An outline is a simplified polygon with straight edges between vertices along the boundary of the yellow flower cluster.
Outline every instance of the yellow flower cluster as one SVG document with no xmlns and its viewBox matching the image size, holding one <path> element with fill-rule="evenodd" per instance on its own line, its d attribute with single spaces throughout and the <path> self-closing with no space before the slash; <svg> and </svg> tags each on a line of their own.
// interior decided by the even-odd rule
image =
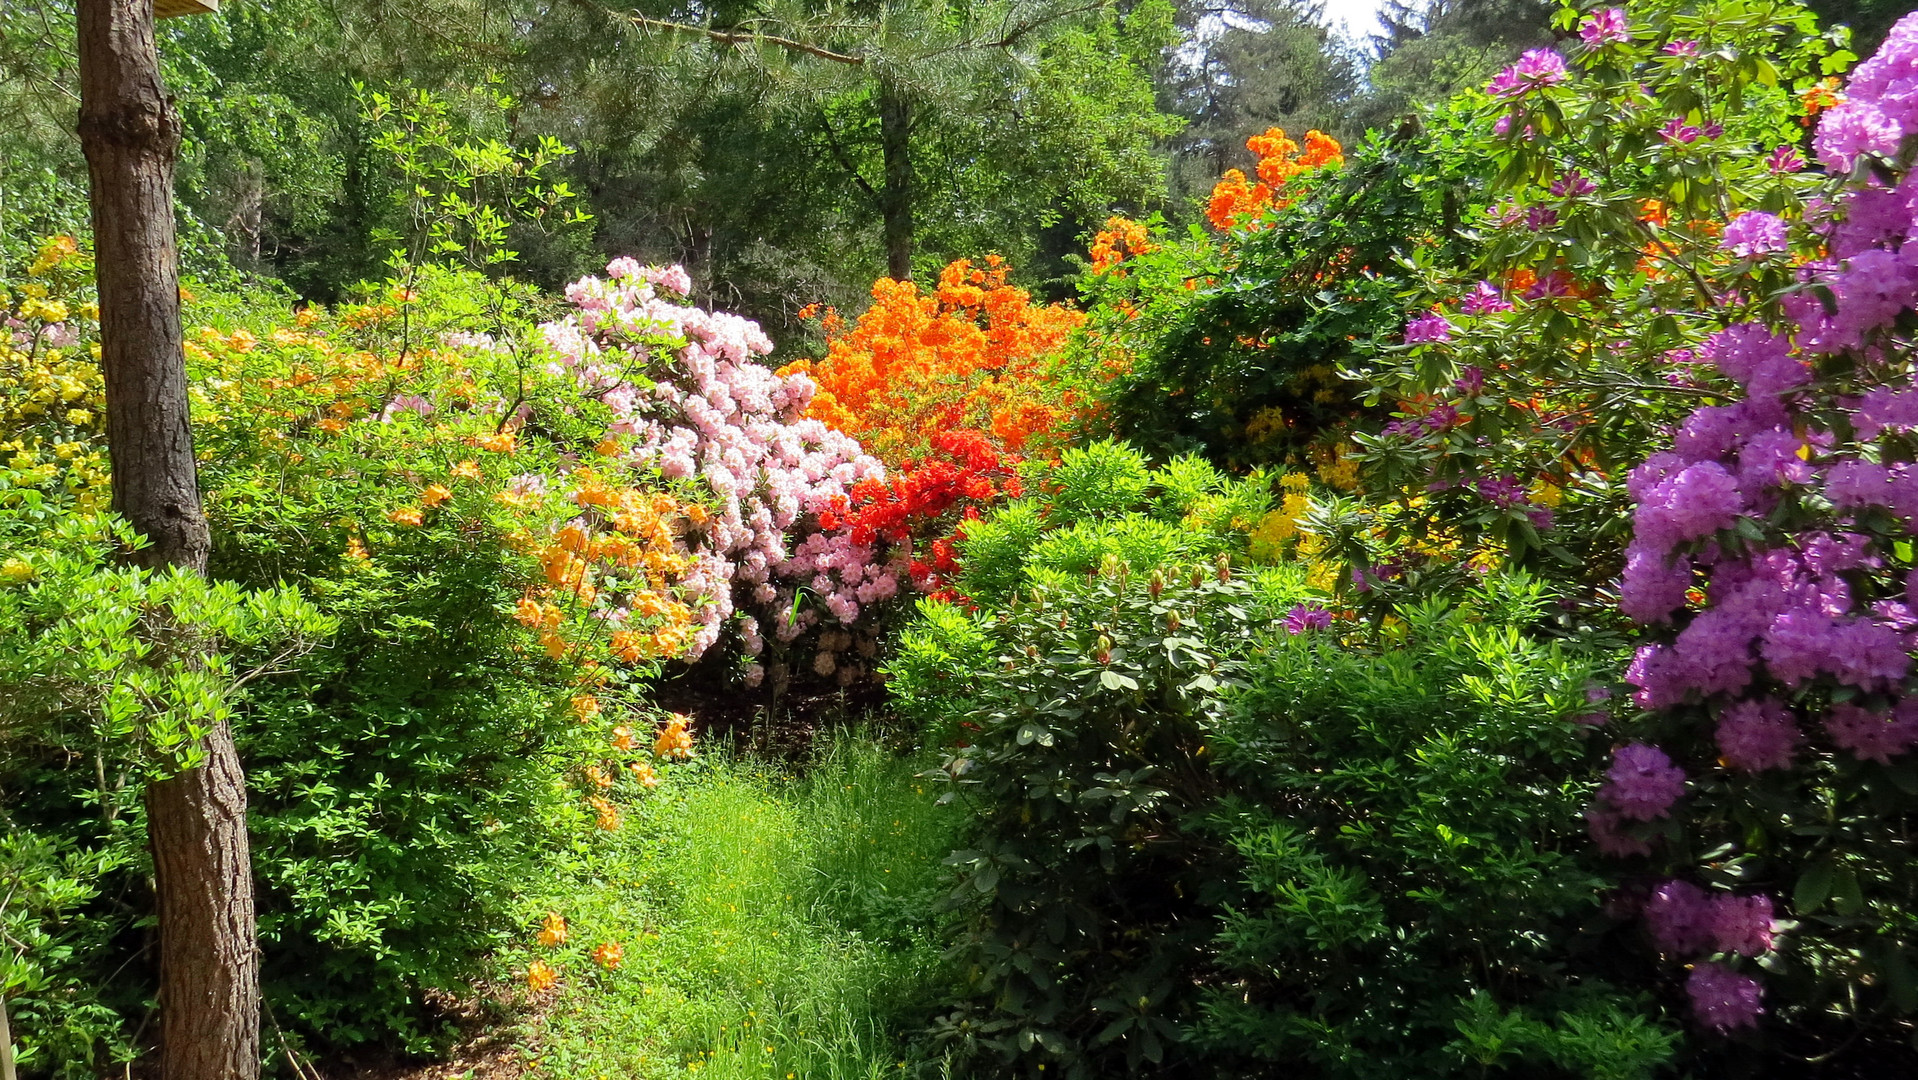
<svg viewBox="0 0 1918 1080">
<path fill-rule="evenodd" d="M 0 348 L 0 503 L 17 501 L 25 488 L 70 498 L 75 509 L 86 514 L 105 507 L 109 497 L 109 470 L 104 438 L 104 387 L 95 352 L 88 346 L 95 334 L 97 307 L 78 298 L 90 266 L 70 237 L 57 237 L 45 243 L 28 272 L 28 279 L 11 291 L 0 288 Z"/>
</svg>

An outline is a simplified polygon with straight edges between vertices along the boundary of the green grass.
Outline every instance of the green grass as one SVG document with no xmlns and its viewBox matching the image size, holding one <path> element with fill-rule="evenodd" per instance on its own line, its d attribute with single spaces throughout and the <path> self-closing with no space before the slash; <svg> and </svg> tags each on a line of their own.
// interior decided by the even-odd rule
<svg viewBox="0 0 1918 1080">
<path fill-rule="evenodd" d="M 520 1032 L 533 1076 L 586 1080 L 681 1076 L 823 1080 L 940 1075 L 944 1068 L 911 1054 L 900 1033 L 925 1022 L 925 1002 L 942 987 L 933 908 L 947 886 L 941 859 L 955 846 L 963 814 L 934 804 L 931 788 L 914 778 L 915 762 L 895 758 L 867 739 L 848 735 L 796 779 L 760 764 L 711 756 L 672 768 L 662 786 L 645 794 L 623 779 L 622 828 L 585 836 L 554 861 L 551 878 L 528 897 L 524 941 L 500 958 L 515 978 L 539 958 L 561 973 L 553 1002 Z M 569 941 L 544 949 L 534 941 L 539 920 L 550 909 L 568 919 Z M 590 959 L 593 948 L 609 940 L 624 947 L 617 970 L 602 970 Z"/>
</svg>

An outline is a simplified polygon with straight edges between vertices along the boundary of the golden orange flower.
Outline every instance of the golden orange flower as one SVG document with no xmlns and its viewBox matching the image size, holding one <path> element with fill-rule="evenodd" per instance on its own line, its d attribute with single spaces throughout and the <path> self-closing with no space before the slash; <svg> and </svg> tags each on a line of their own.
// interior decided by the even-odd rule
<svg viewBox="0 0 1918 1080">
<path fill-rule="evenodd" d="M 570 705 L 574 714 L 581 723 L 587 723 L 600 714 L 601 706 L 597 698 L 589 694 L 578 694 L 571 698 Z"/>
<path fill-rule="evenodd" d="M 544 991 L 557 984 L 557 972 L 549 965 L 543 961 L 534 961 L 529 967 L 526 974 L 527 986 L 534 992 Z"/>
<path fill-rule="evenodd" d="M 497 453 L 511 453 L 516 449 L 517 443 L 516 433 L 508 431 L 478 438 L 477 444 L 480 448 Z"/>
<path fill-rule="evenodd" d="M 658 734 L 653 752 L 658 756 L 683 760 L 692 756 L 693 740 L 687 728 L 691 721 L 689 717 L 683 714 L 669 714 L 668 721 Z"/>
<path fill-rule="evenodd" d="M 351 559 L 362 561 L 369 559 L 369 553 L 358 537 L 349 537 L 346 547 L 345 556 Z"/>
<path fill-rule="evenodd" d="M 617 751 L 628 752 L 637 749 L 638 745 L 632 730 L 629 726 L 622 725 L 614 728 L 613 733 L 614 738 L 612 745 Z"/>
<path fill-rule="evenodd" d="M 407 526 L 420 526 L 424 520 L 420 509 L 411 506 L 395 509 L 386 515 L 388 520 L 396 524 Z"/>
<path fill-rule="evenodd" d="M 436 507 L 451 499 L 452 493 L 442 485 L 435 483 L 426 487 L 422 493 L 420 501 L 427 507 Z"/>
<path fill-rule="evenodd" d="M 514 618 L 529 628 L 539 626 L 543 618 L 540 604 L 529 597 L 522 597 L 515 606 Z"/>
<path fill-rule="evenodd" d="M 593 796 L 588 799 L 589 805 L 593 808 L 596 814 L 596 824 L 598 828 L 607 831 L 616 831 L 620 826 L 620 817 L 617 809 L 611 802 L 600 796 Z"/>
<path fill-rule="evenodd" d="M 318 421 L 316 425 L 319 429 L 328 433 L 335 434 L 343 432 L 347 426 L 346 421 L 336 417 L 327 417 Z"/>
<path fill-rule="evenodd" d="M 537 937 L 538 942 L 541 946 L 551 948 L 564 944 L 568 938 L 568 929 L 566 921 L 563 916 L 555 912 L 549 912 L 545 917 Z"/>
<path fill-rule="evenodd" d="M 618 968 L 623 960 L 623 948 L 618 942 L 606 942 L 599 945 L 591 954 L 592 958 L 601 968 L 609 970 Z"/>
<path fill-rule="evenodd" d="M 472 460 L 464 460 L 454 465 L 450 471 L 452 476 L 460 479 L 477 480 L 481 478 L 481 474 L 477 462 Z"/>
<path fill-rule="evenodd" d="M 614 782 L 599 765 L 590 765 L 585 770 L 585 774 L 588 781 L 601 790 L 609 789 Z"/>
<path fill-rule="evenodd" d="M 657 787 L 661 781 L 657 772 L 651 764 L 646 762 L 636 762 L 629 765 L 628 768 L 636 782 L 645 788 L 649 789 Z"/>
</svg>

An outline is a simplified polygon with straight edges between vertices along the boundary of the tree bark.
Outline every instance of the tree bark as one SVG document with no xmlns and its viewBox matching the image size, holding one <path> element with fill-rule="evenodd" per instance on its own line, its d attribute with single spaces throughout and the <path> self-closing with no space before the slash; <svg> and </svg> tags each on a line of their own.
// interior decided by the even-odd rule
<svg viewBox="0 0 1918 1080">
<path fill-rule="evenodd" d="M 229 726 L 222 722 L 203 739 L 206 763 L 172 778 L 150 784 L 147 791 L 148 830 L 155 871 L 160 939 L 161 1074 L 164 1080 L 255 1080 L 259 1074 L 259 999 L 253 887 L 247 829 L 245 780 Z"/>
<path fill-rule="evenodd" d="M 131 558 L 144 565 L 204 572 L 211 543 L 197 484 L 181 338 L 172 170 L 181 136 L 178 115 L 160 80 L 151 0 L 77 0 L 81 102 L 79 133 L 89 167 L 114 509 L 152 543 Z M 205 763 L 147 788 L 148 836 L 154 863 L 160 943 L 161 1073 L 162 1080 L 256 1080 L 260 1065 L 258 972 L 244 777 L 230 730 L 223 722 L 204 738 Z"/>
<path fill-rule="evenodd" d="M 77 4 L 82 98 L 78 131 L 89 166 L 114 509 L 148 537 L 152 545 L 134 557 L 143 565 L 205 568 L 209 546 L 208 530 L 200 505 L 188 412 L 181 332 L 173 196 L 173 167 L 182 131 L 176 109 L 160 83 L 151 0 L 82 0 Z"/>
<path fill-rule="evenodd" d="M 889 277 L 901 281 L 911 281 L 914 243 L 912 164 L 910 152 L 911 105 L 903 89 L 890 79 L 879 79 L 877 104 L 879 113 L 883 170 L 883 183 L 879 198 Z"/>
</svg>

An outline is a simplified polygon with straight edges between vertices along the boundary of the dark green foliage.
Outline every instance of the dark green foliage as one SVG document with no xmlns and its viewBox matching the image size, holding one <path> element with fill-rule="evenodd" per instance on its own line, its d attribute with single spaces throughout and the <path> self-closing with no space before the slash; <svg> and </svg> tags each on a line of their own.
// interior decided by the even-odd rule
<svg viewBox="0 0 1918 1080">
<path fill-rule="evenodd" d="M 1676 1035 L 1644 1019 L 1641 1003 L 1610 989 L 1601 977 L 1643 977 L 1614 959 L 1622 932 L 1598 911 L 1604 881 L 1587 862 L 1580 812 L 1597 755 L 1586 691 L 1606 657 L 1580 657 L 1528 634 L 1548 600 L 1541 586 L 1523 579 L 1492 579 L 1465 604 L 1410 607 L 1368 646 L 1369 634 L 1266 633 L 1246 665 L 1249 688 L 1232 699 L 1212 733 L 1219 772 L 1230 794 L 1206 818 L 1241 860 L 1239 888 L 1224 904 L 1216 958 L 1224 978 L 1208 991 L 1196 1041 L 1255 1074 L 1260 1062 L 1301 1064 L 1312 1077 L 1570 1076 L 1616 1078 L 1648 1076 L 1670 1055 Z"/>
<path fill-rule="evenodd" d="M 1348 152 L 1347 164 L 1289 207 L 1275 212 L 1256 230 L 1235 232 L 1223 242 L 1198 234 L 1128 262 L 1128 276 L 1091 278 L 1088 299 L 1100 303 L 1094 322 L 1130 353 L 1133 363 L 1104 389 L 1117 432 L 1155 457 L 1196 452 L 1226 467 L 1242 468 L 1293 461 L 1329 432 L 1372 411 L 1363 378 L 1346 370 L 1360 365 L 1375 341 L 1394 337 L 1404 318 L 1399 295 L 1414 284 L 1398 263 L 1416 245 L 1437 265 L 1466 260 L 1476 248 L 1470 217 L 1480 202 L 1478 162 L 1454 151 L 1463 117 L 1433 117 L 1435 129 L 1416 138 L 1371 140 Z M 1112 317 L 1112 305 L 1134 301 L 1138 317 Z"/>
<path fill-rule="evenodd" d="M 1180 1037 L 1180 1022 L 1194 1017 L 1194 979 L 1202 973 L 1214 927 L 1201 900 L 1219 871 L 1222 852 L 1187 829 L 1185 821 L 1217 797 L 1205 759 L 1205 731 L 1246 643 L 1246 622 L 1276 616 L 1291 589 L 1222 576 L 1211 566 L 1135 572 L 1114 560 L 1105 572 L 1013 601 L 991 625 L 1002 656 L 991 670 L 978 672 L 963 695 L 972 745 L 959 751 L 945 773 L 978 815 L 979 840 L 951 860 L 962 876 L 952 899 L 966 920 L 950 955 L 961 967 L 971 1001 L 939 1022 L 936 1033 L 959 1048 L 1023 1075 L 1081 1077 L 1133 1074 L 1206 1075 Z"/>
</svg>

